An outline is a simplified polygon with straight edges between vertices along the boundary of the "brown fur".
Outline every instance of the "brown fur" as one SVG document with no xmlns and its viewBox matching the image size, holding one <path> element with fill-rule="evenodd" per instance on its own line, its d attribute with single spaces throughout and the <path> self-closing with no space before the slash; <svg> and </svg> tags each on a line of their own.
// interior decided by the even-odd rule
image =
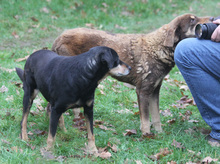
<svg viewBox="0 0 220 164">
<path fill-rule="evenodd" d="M 201 23 L 209 22 L 209 17 L 200 18 L 190 14 L 186 14 L 177 17 L 169 23 L 154 31 L 148 34 L 113 34 L 106 32 L 92 29 L 78 28 L 65 31 L 56 39 L 51 49 L 61 55 L 65 55 L 70 56 L 79 54 L 88 51 L 91 47 L 98 46 L 107 46 L 114 49 L 119 55 L 120 59 L 132 67 L 132 69 L 129 75 L 121 77 L 115 77 L 116 79 L 136 86 L 136 91 L 138 99 L 141 123 L 141 130 L 143 134 L 150 133 L 150 125 L 149 112 L 152 116 L 152 122 L 156 131 L 160 132 L 162 131 L 159 111 L 159 93 L 163 78 L 167 75 L 174 65 L 174 50 L 179 41 L 185 38 L 191 37 L 195 37 L 194 31 L 196 24 Z"/>
</svg>

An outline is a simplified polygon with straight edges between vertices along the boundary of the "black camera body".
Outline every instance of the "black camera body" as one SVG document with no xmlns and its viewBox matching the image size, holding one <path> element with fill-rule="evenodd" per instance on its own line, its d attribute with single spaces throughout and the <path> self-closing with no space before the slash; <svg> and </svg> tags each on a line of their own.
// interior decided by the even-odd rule
<svg viewBox="0 0 220 164">
<path fill-rule="evenodd" d="M 218 26 L 218 24 L 210 23 L 207 23 L 203 24 L 198 24 L 195 29 L 195 34 L 197 38 L 202 39 L 209 39 L 210 41 L 211 37 L 211 36 L 214 31 Z"/>
<path fill-rule="evenodd" d="M 210 40 L 211 38 L 212 33 L 213 33 L 218 26 L 218 24 L 210 23 L 207 23 L 203 24 L 198 24 L 195 29 L 195 34 L 197 38 L 202 39 L 206 39 Z M 209 19 L 212 21 L 219 19 L 220 19 L 220 15 L 219 17 Z"/>
</svg>

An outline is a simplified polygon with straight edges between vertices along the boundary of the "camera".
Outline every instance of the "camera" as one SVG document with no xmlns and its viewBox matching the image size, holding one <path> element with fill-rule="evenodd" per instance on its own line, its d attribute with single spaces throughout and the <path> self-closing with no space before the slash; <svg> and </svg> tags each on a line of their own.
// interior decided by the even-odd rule
<svg viewBox="0 0 220 164">
<path fill-rule="evenodd" d="M 207 23 L 203 24 L 198 24 L 195 29 L 195 34 L 197 38 L 202 39 L 211 39 L 211 36 L 214 31 L 218 26 L 218 24 L 210 23 Z M 220 15 L 219 17 L 209 19 L 212 21 L 219 19 L 220 19 Z"/>
<path fill-rule="evenodd" d="M 207 23 L 203 24 L 198 24 L 195 29 L 195 34 L 197 38 L 202 39 L 211 39 L 211 36 L 214 31 L 217 27 L 219 25 L 212 23 Z"/>
</svg>

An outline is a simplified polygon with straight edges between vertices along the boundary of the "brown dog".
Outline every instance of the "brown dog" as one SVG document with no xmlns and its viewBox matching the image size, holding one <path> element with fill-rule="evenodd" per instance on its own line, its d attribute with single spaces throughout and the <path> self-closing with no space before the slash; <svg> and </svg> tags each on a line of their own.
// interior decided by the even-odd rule
<svg viewBox="0 0 220 164">
<path fill-rule="evenodd" d="M 177 17 L 169 23 L 154 31 L 148 34 L 113 34 L 102 31 L 83 28 L 78 28 L 65 31 L 56 39 L 53 45 L 52 50 L 61 55 L 73 56 L 84 52 L 95 46 L 107 46 L 115 49 L 120 57 L 120 59 L 132 67 L 132 69 L 129 75 L 121 77 L 114 77 L 123 82 L 129 83 L 136 86 L 136 91 L 138 98 L 139 109 L 140 113 L 141 127 L 142 134 L 150 133 L 150 122 L 149 113 L 151 113 L 152 121 L 156 131 L 160 132 L 162 131 L 159 111 L 159 93 L 163 78 L 167 75 L 174 65 L 174 51 L 177 44 L 184 38 L 195 37 L 195 26 L 200 23 L 210 22 L 210 17 L 197 17 L 191 14 L 185 14 Z"/>
</svg>

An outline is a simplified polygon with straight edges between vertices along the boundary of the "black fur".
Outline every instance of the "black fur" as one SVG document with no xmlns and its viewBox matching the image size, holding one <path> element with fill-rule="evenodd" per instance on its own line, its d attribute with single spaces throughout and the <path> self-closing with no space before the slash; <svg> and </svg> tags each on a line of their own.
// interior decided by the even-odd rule
<svg viewBox="0 0 220 164">
<path fill-rule="evenodd" d="M 28 114 L 33 101 L 36 95 L 35 95 L 34 91 L 39 90 L 45 98 L 51 105 L 50 130 L 51 135 L 54 137 L 56 133 L 58 121 L 62 113 L 66 111 L 68 108 L 83 107 L 85 116 L 87 116 L 89 120 L 91 128 L 91 132 L 93 133 L 93 109 L 94 93 L 99 81 L 109 72 L 109 70 L 117 66 L 121 63 L 125 64 L 129 68 L 126 64 L 119 60 L 119 58 L 117 54 L 114 50 L 107 47 L 94 47 L 87 52 L 77 56 L 68 57 L 64 56 L 60 56 L 53 52 L 48 50 L 40 50 L 34 53 L 28 58 L 24 68 L 24 72 L 21 68 L 15 68 L 18 75 L 23 82 L 24 97 L 23 100 L 23 120 L 25 114 Z"/>
</svg>

